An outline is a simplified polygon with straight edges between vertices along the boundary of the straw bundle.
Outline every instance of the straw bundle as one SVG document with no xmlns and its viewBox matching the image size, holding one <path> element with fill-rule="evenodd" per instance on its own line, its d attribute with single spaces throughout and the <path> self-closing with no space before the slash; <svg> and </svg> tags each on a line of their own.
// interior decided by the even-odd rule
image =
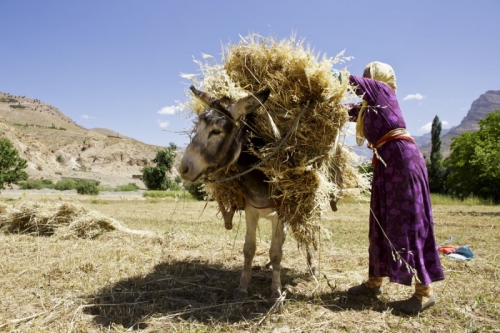
<svg viewBox="0 0 500 333">
<path fill-rule="evenodd" d="M 0 230 L 10 233 L 20 233 L 47 236 L 55 235 L 61 238 L 84 238 L 93 239 L 108 231 L 116 230 L 133 234 L 151 236 L 155 236 L 153 232 L 132 230 L 124 226 L 122 222 L 72 203 L 35 202 L 23 201 L 13 206 L 9 206 L 2 204 L 0 207 Z"/>
<path fill-rule="evenodd" d="M 297 42 L 293 38 L 280 41 L 255 35 L 242 38 L 239 44 L 230 46 L 225 50 L 222 66 L 209 56 L 204 59 L 212 59 L 212 63 L 198 63 L 203 74 L 201 79 L 191 76 L 183 76 L 193 80 L 201 89 L 218 98 L 227 96 L 235 100 L 265 88 L 271 89 L 270 98 L 248 125 L 264 140 L 266 146 L 250 151 L 262 160 L 272 155 L 260 168 L 269 177 L 271 186 L 281 196 L 283 204 L 281 212 L 283 219 L 291 225 L 294 236 L 300 244 L 316 244 L 314 235 L 319 225 L 319 220 L 331 199 L 337 199 L 348 194 L 360 193 L 355 189 L 366 188 L 366 183 L 357 172 L 352 163 L 355 156 L 342 141 L 341 131 L 348 119 L 347 110 L 343 103 L 349 90 L 347 79 L 341 80 L 330 72 L 332 67 L 343 60 L 342 53 L 335 58 L 315 56 L 310 49 L 304 46 L 304 41 Z M 206 190 L 225 207 L 233 207 L 237 182 L 227 183 L 207 183 Z M 206 107 L 194 97 L 187 104 L 197 115 Z M 230 169 L 221 171 L 215 177 L 227 176 L 236 172 Z M 281 138 L 290 132 L 288 139 L 284 143 Z M 347 78 L 349 73 L 342 71 L 342 77 Z"/>
</svg>

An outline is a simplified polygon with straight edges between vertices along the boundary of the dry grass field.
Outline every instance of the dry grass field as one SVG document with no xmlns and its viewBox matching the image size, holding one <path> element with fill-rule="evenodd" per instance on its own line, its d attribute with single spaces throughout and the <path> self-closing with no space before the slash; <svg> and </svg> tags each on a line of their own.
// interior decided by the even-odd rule
<svg viewBox="0 0 500 333">
<path fill-rule="evenodd" d="M 385 283 L 383 294 L 377 298 L 347 296 L 346 289 L 363 281 L 367 271 L 367 233 L 368 203 L 340 202 L 338 213 L 330 213 L 324 218 L 319 250 L 320 276 L 317 281 L 308 274 L 304 253 L 290 236 L 285 243 L 282 280 L 286 296 L 281 308 L 269 301 L 271 274 L 265 267 L 269 242 L 269 229 L 265 220 L 261 222 L 258 234 L 258 246 L 249 299 L 237 302 L 232 301 L 232 292 L 238 285 L 243 256 L 244 217 L 236 214 L 233 231 L 226 231 L 216 215 L 215 203 L 191 202 L 176 202 L 172 199 L 115 198 L 114 200 L 81 196 L 32 196 L 28 194 L 20 197 L 0 197 L 1 202 L 10 205 L 20 200 L 45 201 L 71 201 L 121 221 L 130 228 L 153 231 L 158 237 L 136 236 L 116 231 L 108 232 L 95 239 L 69 239 L 31 234 L 0 234 L 0 332 L 122 332 L 129 331 L 152 332 L 500 332 L 500 262 L 498 246 L 500 242 L 500 206 L 467 205 L 452 203 L 434 205 L 437 241 L 441 243 L 453 235 L 453 245 L 470 245 L 476 257 L 468 262 L 442 257 L 447 280 L 435 284 L 438 301 L 436 306 L 415 317 L 398 314 L 386 306 L 388 302 L 408 298 L 412 292 L 411 288 Z"/>
</svg>

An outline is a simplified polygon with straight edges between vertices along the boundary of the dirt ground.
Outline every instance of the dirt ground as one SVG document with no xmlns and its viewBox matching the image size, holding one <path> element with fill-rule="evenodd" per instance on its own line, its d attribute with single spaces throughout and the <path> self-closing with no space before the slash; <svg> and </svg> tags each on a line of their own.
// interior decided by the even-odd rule
<svg viewBox="0 0 500 333">
<path fill-rule="evenodd" d="M 155 237 L 137 236 L 112 230 L 95 239 L 71 238 L 67 239 L 35 234 L 1 233 L 0 241 L 0 331 L 15 332 L 212 332 L 500 332 L 500 263 L 497 246 L 500 240 L 500 206 L 434 205 L 436 239 L 439 244 L 454 236 L 453 245 L 469 245 L 476 256 L 471 261 L 464 261 L 441 257 L 447 280 L 434 284 L 438 303 L 418 316 L 411 317 L 394 312 L 389 306 L 390 302 L 411 297 L 412 288 L 385 283 L 383 295 L 377 297 L 353 297 L 346 294 L 348 288 L 359 283 L 366 277 L 368 260 L 367 251 L 368 203 L 340 202 L 338 212 L 325 214 L 316 258 L 319 262 L 320 275 L 317 280 L 309 274 L 304 253 L 290 236 L 285 243 L 282 275 L 285 297 L 281 306 L 269 301 L 271 273 L 265 266 L 268 260 L 269 227 L 266 221 L 261 222 L 258 232 L 258 245 L 249 297 L 243 301 L 233 301 L 232 292 L 237 287 L 243 262 L 244 216 L 236 214 L 232 231 L 226 231 L 214 203 L 176 201 L 172 199 L 146 199 L 139 196 L 88 196 L 30 193 L 8 196 L 1 194 L 0 202 L 10 206 L 22 201 L 72 202 L 121 221 L 130 228 L 155 232 Z"/>
</svg>

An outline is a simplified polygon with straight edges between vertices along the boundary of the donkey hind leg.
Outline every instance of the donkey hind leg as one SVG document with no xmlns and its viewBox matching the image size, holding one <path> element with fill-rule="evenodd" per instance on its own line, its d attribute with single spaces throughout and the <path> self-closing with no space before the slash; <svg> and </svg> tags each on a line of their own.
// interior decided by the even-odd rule
<svg viewBox="0 0 500 333">
<path fill-rule="evenodd" d="M 279 219 L 277 213 L 271 217 L 272 227 L 272 231 L 271 246 L 269 252 L 270 261 L 272 266 L 272 273 L 271 296 L 272 299 L 277 299 L 281 297 L 281 279 L 280 275 L 282 255 L 283 255 L 282 247 L 285 240 L 286 234 L 286 230 L 284 226 L 283 221 Z"/>
<path fill-rule="evenodd" d="M 244 254 L 244 264 L 239 286 L 234 293 L 234 298 L 236 300 L 245 298 L 248 294 L 247 289 L 251 279 L 252 269 L 252 263 L 255 255 L 256 247 L 256 229 L 259 216 L 258 212 L 252 207 L 248 207 L 245 209 L 246 229 L 245 241 L 243 250 Z"/>
</svg>

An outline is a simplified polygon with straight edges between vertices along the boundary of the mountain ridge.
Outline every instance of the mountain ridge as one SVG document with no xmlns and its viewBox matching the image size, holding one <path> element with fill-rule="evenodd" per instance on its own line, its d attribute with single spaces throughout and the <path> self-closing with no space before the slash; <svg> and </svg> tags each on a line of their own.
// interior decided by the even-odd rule
<svg viewBox="0 0 500 333">
<path fill-rule="evenodd" d="M 39 100 L 0 92 L 0 138 L 5 138 L 10 140 L 18 151 L 20 156 L 28 161 L 27 172 L 31 178 L 41 178 L 51 180 L 55 182 L 63 178 L 79 178 L 94 179 L 106 186 L 116 186 L 131 183 L 135 183 L 144 189 L 144 185 L 138 177 L 141 173 L 141 169 L 147 165 L 153 165 L 152 161 L 156 155 L 156 151 L 163 147 L 147 144 L 122 135 L 112 130 L 102 128 L 88 129 L 78 124 L 55 107 Z"/>
</svg>

